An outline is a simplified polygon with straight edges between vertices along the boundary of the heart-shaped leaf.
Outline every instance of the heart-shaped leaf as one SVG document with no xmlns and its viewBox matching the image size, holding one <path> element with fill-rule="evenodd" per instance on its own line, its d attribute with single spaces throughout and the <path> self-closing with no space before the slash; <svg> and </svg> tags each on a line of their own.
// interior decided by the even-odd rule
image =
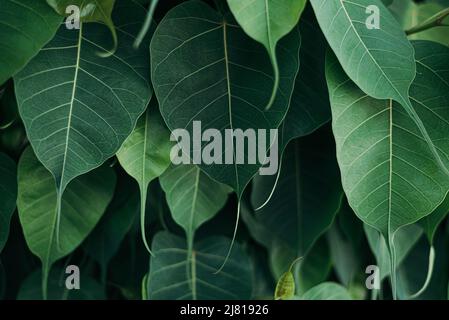
<svg viewBox="0 0 449 320">
<path fill-rule="evenodd" d="M 211 179 L 195 165 L 172 165 L 160 178 L 161 186 L 165 192 L 167 201 L 169 207 L 173 218 L 185 231 L 189 250 L 191 250 L 193 244 L 195 231 L 204 223 L 214 217 L 224 205 L 227 199 L 230 188 Z"/>
<path fill-rule="evenodd" d="M 93 172 L 78 178 L 68 187 L 62 199 L 62 213 L 60 222 L 61 234 L 59 248 L 55 242 L 57 211 L 56 207 L 57 197 L 55 185 L 51 175 L 37 159 L 29 146 L 24 152 L 19 162 L 18 171 L 18 199 L 17 203 L 20 220 L 28 246 L 33 253 L 39 257 L 42 263 L 43 275 L 43 295 L 47 298 L 46 285 L 49 271 L 53 263 L 76 249 L 93 229 L 103 214 L 112 197 L 115 185 L 115 175 L 112 169 L 108 167 L 102 167 Z"/>
<path fill-rule="evenodd" d="M 298 67 L 299 47 L 300 43 L 298 30 L 296 28 L 278 44 L 281 80 L 275 102 L 268 112 L 264 110 L 273 84 L 273 78 L 267 55 L 262 46 L 248 38 L 231 16 L 219 14 L 203 2 L 194 0 L 185 2 L 169 11 L 157 28 L 151 42 L 152 78 L 156 95 L 160 104 L 161 112 L 170 130 L 187 129 L 192 139 L 202 147 L 208 144 L 193 134 L 193 121 L 201 121 L 201 130 L 216 129 L 225 137 L 225 129 L 257 130 L 277 128 L 287 112 Z M 237 150 L 233 150 L 234 160 L 232 164 L 225 163 L 224 153 L 227 148 L 224 137 L 221 142 L 213 140 L 221 148 L 218 155 L 223 157 L 222 164 L 201 164 L 200 168 L 210 175 L 213 179 L 231 186 L 240 197 L 247 184 L 262 164 L 235 164 Z M 185 142 L 183 152 L 192 157 L 196 147 L 185 150 Z M 263 140 L 264 149 L 268 149 L 269 143 Z"/>
<path fill-rule="evenodd" d="M 160 176 L 170 165 L 170 150 L 172 146 L 172 142 L 170 142 L 170 134 L 165 125 L 159 113 L 156 99 L 153 99 L 147 111 L 138 121 L 135 129 L 125 141 L 117 154 L 118 160 L 127 173 L 131 176 L 138 182 L 140 190 L 141 206 L 141 231 L 144 244 L 150 253 L 150 249 L 146 239 L 145 226 L 145 218 L 148 187 L 151 181 Z"/>
</svg>

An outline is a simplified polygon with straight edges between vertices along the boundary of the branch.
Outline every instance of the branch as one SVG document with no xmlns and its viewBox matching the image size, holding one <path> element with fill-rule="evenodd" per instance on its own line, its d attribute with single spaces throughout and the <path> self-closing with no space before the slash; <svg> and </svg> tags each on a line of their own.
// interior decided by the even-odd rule
<svg viewBox="0 0 449 320">
<path fill-rule="evenodd" d="M 404 32 L 408 35 L 411 35 L 417 33 L 436 27 L 445 26 L 449 26 L 449 24 L 443 22 L 444 19 L 449 16 L 449 8 L 446 8 L 433 16 L 429 18 L 422 23 L 407 30 Z"/>
</svg>

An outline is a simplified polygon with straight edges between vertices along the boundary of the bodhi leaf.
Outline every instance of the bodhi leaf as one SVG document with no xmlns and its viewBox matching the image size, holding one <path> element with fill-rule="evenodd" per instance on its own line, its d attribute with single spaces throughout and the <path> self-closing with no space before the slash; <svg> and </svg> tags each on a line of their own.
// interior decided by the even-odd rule
<svg viewBox="0 0 449 320">
<path fill-rule="evenodd" d="M 431 157 L 435 158 L 436 163 L 441 170 L 449 176 L 447 165 L 430 135 L 431 127 L 428 123 L 423 121 L 416 110 L 416 105 L 412 103 L 409 97 L 410 87 L 416 74 L 416 65 L 414 57 L 414 50 L 401 27 L 389 11 L 380 0 L 338 0 L 334 1 L 320 0 L 310 0 L 322 30 L 345 72 L 349 77 L 363 92 L 376 99 L 391 99 L 401 104 L 406 112 L 415 123 L 422 137 L 428 145 Z M 370 20 L 368 13 L 373 6 L 377 7 L 380 18 L 379 28 L 368 28 Z"/>
<path fill-rule="evenodd" d="M 334 155 L 332 138 L 330 132 L 324 131 L 320 134 L 292 141 L 285 152 L 279 182 L 270 201 L 261 209 L 253 213 L 246 213 L 244 219 L 250 231 L 254 237 L 268 248 L 281 247 L 287 263 L 281 268 L 283 272 L 288 268 L 288 264 L 296 258 L 305 255 L 323 232 L 329 228 L 340 206 L 343 194 L 340 183 L 340 177 Z M 255 208 L 265 200 L 273 185 L 272 177 L 257 176 L 254 181 L 251 197 L 251 202 Z"/>
<path fill-rule="evenodd" d="M 0 86 L 26 65 L 32 57 L 36 55 L 45 44 L 52 39 L 58 28 L 62 20 L 43 0 L 0 0 Z"/>
<path fill-rule="evenodd" d="M 46 285 L 49 272 L 53 263 L 75 250 L 93 229 L 103 214 L 112 197 L 115 185 L 115 175 L 112 169 L 107 167 L 100 168 L 93 172 L 78 178 L 68 187 L 61 201 L 62 211 L 60 226 L 61 230 L 60 247 L 56 247 L 55 235 L 57 210 L 56 206 L 57 196 L 54 181 L 51 175 L 39 162 L 29 146 L 24 152 L 19 162 L 18 171 L 18 199 L 17 203 L 20 220 L 26 241 L 31 251 L 41 259 L 43 272 L 43 296 L 47 296 Z"/>
<path fill-rule="evenodd" d="M 255 0 L 251 1 L 231 0 L 227 0 L 229 7 L 235 18 L 246 34 L 263 45 L 269 54 L 275 79 L 271 97 L 266 108 L 269 109 L 274 102 L 279 87 L 280 75 L 276 50 L 278 42 L 292 30 L 297 25 L 306 4 L 306 0 Z"/>
<path fill-rule="evenodd" d="M 327 65 L 327 75 L 333 118 L 333 129 L 337 147 L 337 157 L 342 175 L 342 183 L 351 206 L 359 218 L 382 233 L 390 250 L 394 249 L 392 242 L 395 232 L 402 226 L 410 224 L 431 213 L 444 200 L 449 188 L 449 181 L 434 159 L 427 143 L 413 120 L 393 100 L 376 100 L 366 95 L 349 80 L 334 57 L 330 55 Z M 445 135 L 448 130 L 449 82 L 448 62 L 449 58 L 449 48 L 436 43 L 421 41 L 414 42 L 418 72 L 410 91 L 410 98 L 419 116 L 429 127 L 431 137 L 445 159 L 449 148 L 449 141 Z"/>
<path fill-rule="evenodd" d="M 336 283 L 330 282 L 324 282 L 312 288 L 305 293 L 301 298 L 301 300 L 352 300 L 350 295 L 346 288 Z"/>
<path fill-rule="evenodd" d="M 158 177 L 167 169 L 170 164 L 170 150 L 173 144 L 170 140 L 170 134 L 165 126 L 164 122 L 159 113 L 157 104 L 153 98 L 154 102 L 150 104 L 149 108 L 146 112 L 138 121 L 135 129 L 125 141 L 117 154 L 118 160 L 127 173 L 135 179 L 139 183 L 141 204 L 140 210 L 141 214 L 141 233 L 144 244 L 147 250 L 151 253 L 149 246 L 146 239 L 145 226 L 145 218 L 148 187 L 151 181 Z"/>
<path fill-rule="evenodd" d="M 53 40 L 15 77 L 16 93 L 20 114 L 24 122 L 28 137 L 37 157 L 52 174 L 56 180 L 58 213 L 56 226 L 59 226 L 61 197 L 69 182 L 78 176 L 100 166 L 103 162 L 116 153 L 125 139 L 132 132 L 138 118 L 144 111 L 152 94 L 149 84 L 148 52 L 144 49 L 136 51 L 132 48 L 133 34 L 138 32 L 137 23 L 144 19 L 145 13 L 142 7 L 132 2 L 120 0 L 115 7 L 114 13 L 120 45 L 115 53 L 108 58 L 100 58 L 94 53 L 98 48 L 102 49 L 105 42 L 110 41 L 107 28 L 99 24 L 81 24 L 79 30 L 69 30 L 62 26 Z M 59 227 L 56 227 L 56 239 L 59 240 Z"/>
<path fill-rule="evenodd" d="M 47 2 L 59 15 L 66 16 L 70 16 L 74 13 L 70 6 L 77 6 L 79 9 L 79 14 L 80 22 L 100 22 L 106 25 L 109 29 L 112 35 L 114 46 L 111 52 L 115 52 L 118 44 L 117 33 L 111 16 L 113 11 L 115 0 L 47 0 Z M 110 52 L 106 52 L 106 55 L 110 55 Z"/>
<path fill-rule="evenodd" d="M 105 288 L 94 279 L 92 277 L 83 275 L 80 281 L 80 290 L 68 290 L 66 287 L 65 281 L 68 276 L 62 268 L 54 268 L 51 272 L 49 278 L 48 299 L 53 300 L 102 300 L 106 299 Z M 41 270 L 39 269 L 28 276 L 23 282 L 18 293 L 17 300 L 42 300 L 43 298 L 42 291 L 38 288 L 42 277 Z"/>
<path fill-rule="evenodd" d="M 11 159 L 5 154 L 0 152 L 0 222 L 0 254 L 8 238 L 11 217 L 16 207 L 17 191 L 17 176 L 16 172 L 17 170 L 15 162 Z"/>
<path fill-rule="evenodd" d="M 236 245 L 227 263 L 220 273 L 214 273 L 225 259 L 230 240 L 223 237 L 214 237 L 206 238 L 195 244 L 192 257 L 187 257 L 186 242 L 182 238 L 172 235 L 167 232 L 159 232 L 153 240 L 152 248 L 155 256 L 151 258 L 147 293 L 150 300 L 164 300 L 168 299 L 179 300 L 189 299 L 194 300 L 218 300 L 246 300 L 251 297 L 252 289 L 252 269 L 250 259 L 244 252 L 240 245 Z"/>
<path fill-rule="evenodd" d="M 195 231 L 204 223 L 214 217 L 217 213 L 224 205 L 231 190 L 226 186 L 211 179 L 195 165 L 172 165 L 160 178 L 161 186 L 166 195 L 167 202 L 174 220 L 178 224 L 185 230 L 186 234 L 189 252 L 193 244 Z"/>
<path fill-rule="evenodd" d="M 200 168 L 212 178 L 233 188 L 240 198 L 246 186 L 262 164 L 248 164 L 245 158 L 245 164 L 226 163 L 224 153 L 226 149 L 225 142 L 213 137 L 209 143 L 194 135 L 193 121 L 201 121 L 201 130 L 216 129 L 225 137 L 225 129 L 239 129 L 243 130 L 274 129 L 278 127 L 287 112 L 294 83 L 298 68 L 300 38 L 297 27 L 278 44 L 278 52 L 281 79 L 276 99 L 269 111 L 263 110 L 274 82 L 267 54 L 261 45 L 247 37 L 230 15 L 223 16 L 203 2 L 194 0 L 185 2 L 170 10 L 158 26 L 151 42 L 151 58 L 152 78 L 155 92 L 160 103 L 161 112 L 170 130 L 187 129 L 194 142 L 202 145 L 190 149 L 190 141 L 182 141 L 183 151 L 193 159 L 193 152 L 211 143 L 219 149 L 216 156 L 222 160 L 222 164 L 200 164 Z M 256 149 L 268 150 L 269 145 L 264 138 L 261 143 L 257 143 Z M 234 160 L 238 153 L 232 150 Z"/>
</svg>

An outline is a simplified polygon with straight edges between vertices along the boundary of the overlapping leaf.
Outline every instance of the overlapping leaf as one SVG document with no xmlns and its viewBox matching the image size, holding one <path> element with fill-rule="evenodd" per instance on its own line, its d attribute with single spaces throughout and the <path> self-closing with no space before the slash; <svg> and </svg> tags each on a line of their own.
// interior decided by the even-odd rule
<svg viewBox="0 0 449 320">
<path fill-rule="evenodd" d="M 103 167 L 93 172 L 78 178 L 68 187 L 62 199 L 62 211 L 60 227 L 61 231 L 60 242 L 58 247 L 55 240 L 57 215 L 56 204 L 57 198 L 55 185 L 51 175 L 39 162 L 29 146 L 24 152 L 19 162 L 18 171 L 18 199 L 17 203 L 20 220 L 28 246 L 32 252 L 41 259 L 43 271 L 43 283 L 45 284 L 51 265 L 57 260 L 72 252 L 87 236 L 93 229 L 103 214 L 112 197 L 115 185 L 115 175 L 111 168 Z"/>
<path fill-rule="evenodd" d="M 186 128 L 192 134 L 192 121 L 201 121 L 202 130 L 213 128 L 220 130 L 224 138 L 224 129 L 273 129 L 278 127 L 287 111 L 298 67 L 299 35 L 296 28 L 278 44 L 281 80 L 276 100 L 268 112 L 264 110 L 273 85 L 273 78 L 268 57 L 262 46 L 248 38 L 245 34 L 229 15 L 222 16 L 203 2 L 194 0 L 183 3 L 168 12 L 157 28 L 151 43 L 152 76 L 155 92 L 160 103 L 161 112 L 170 130 Z M 261 164 L 237 164 L 208 165 L 203 164 L 199 167 L 207 172 L 214 179 L 231 186 L 240 197 L 245 187 Z M 225 143 L 220 143 L 224 164 Z M 192 155 L 190 151 L 184 150 L 186 154 Z M 202 147 L 207 143 L 201 142 Z"/>
<path fill-rule="evenodd" d="M 165 232 L 157 234 L 154 239 L 152 248 L 155 255 L 151 260 L 147 286 L 148 298 L 152 300 L 169 299 L 177 300 L 188 299 L 199 300 L 232 299 L 243 300 L 251 298 L 252 286 L 252 269 L 249 259 L 243 251 L 240 245 L 236 245 L 227 263 L 219 274 L 214 273 L 224 261 L 229 245 L 229 239 L 222 237 L 212 237 L 204 239 L 196 244 L 191 258 L 187 257 L 186 243 L 183 239 Z"/>
<path fill-rule="evenodd" d="M 249 36 L 263 45 L 266 49 L 270 57 L 274 72 L 275 80 L 270 101 L 268 103 L 267 107 L 271 107 L 278 90 L 280 78 L 276 47 L 279 40 L 288 34 L 297 24 L 306 4 L 306 0 L 255 0 L 251 1 L 231 0 L 227 0 L 230 9 L 238 23 Z"/>
<path fill-rule="evenodd" d="M 27 64 L 32 57 L 36 55 L 45 44 L 52 39 L 58 28 L 62 20 L 46 3 L 45 0 L 0 0 L 0 49 L 1 53 L 0 60 L 0 86 L 9 78 L 15 74 Z"/>
</svg>

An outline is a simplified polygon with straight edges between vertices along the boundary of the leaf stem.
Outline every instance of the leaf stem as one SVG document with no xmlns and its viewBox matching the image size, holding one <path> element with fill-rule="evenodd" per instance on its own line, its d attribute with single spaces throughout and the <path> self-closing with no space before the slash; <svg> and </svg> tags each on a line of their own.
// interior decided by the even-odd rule
<svg viewBox="0 0 449 320">
<path fill-rule="evenodd" d="M 422 23 L 407 30 L 404 32 L 408 35 L 411 35 L 417 33 L 436 27 L 447 26 L 449 26 L 449 23 L 444 23 L 443 21 L 448 15 L 449 17 L 449 8 L 446 8 L 433 16 L 429 18 Z"/>
</svg>

